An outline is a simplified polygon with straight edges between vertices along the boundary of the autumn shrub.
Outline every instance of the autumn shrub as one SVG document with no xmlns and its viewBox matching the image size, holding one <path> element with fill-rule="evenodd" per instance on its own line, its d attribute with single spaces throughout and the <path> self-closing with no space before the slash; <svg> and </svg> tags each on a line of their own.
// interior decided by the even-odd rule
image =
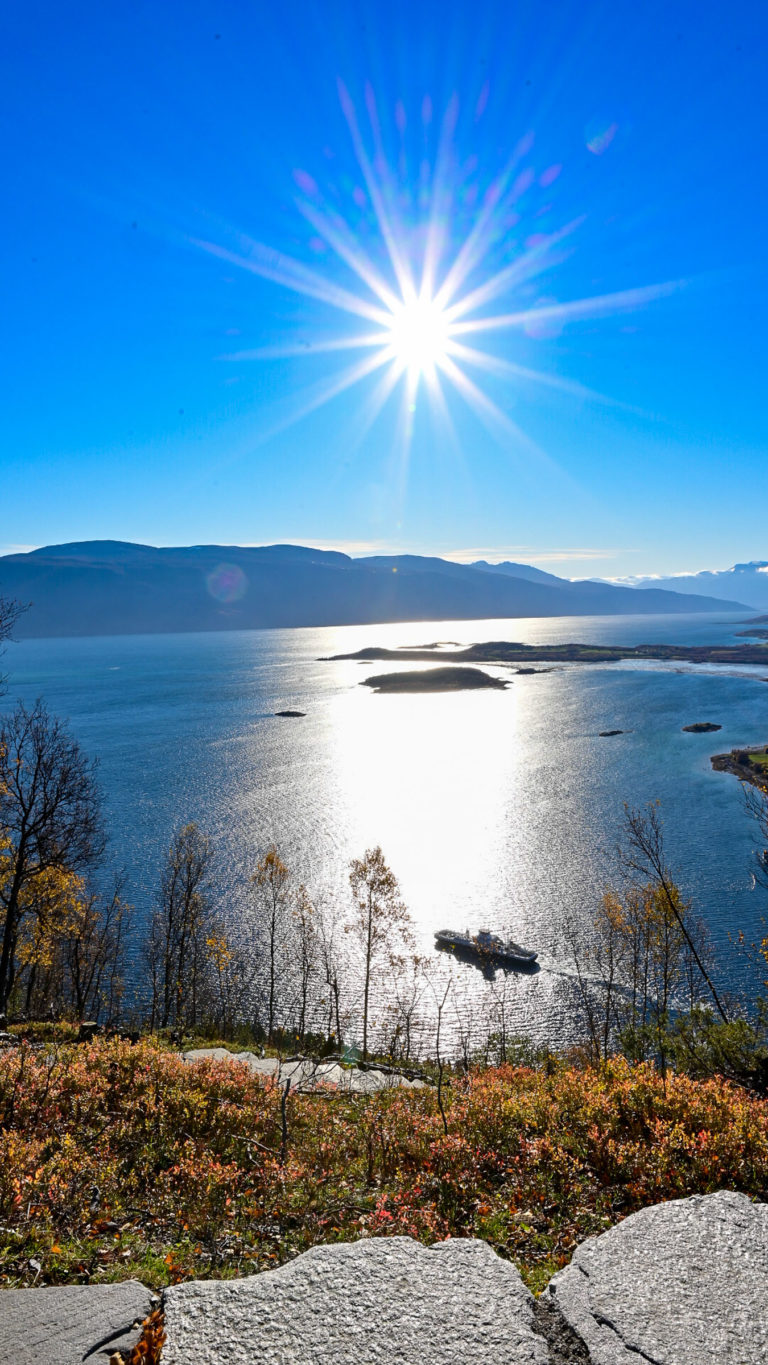
<svg viewBox="0 0 768 1365">
<path fill-rule="evenodd" d="M 768 1104 L 727 1082 L 658 1074 L 651 1065 L 615 1060 L 595 1069 L 559 1066 L 545 1071 L 507 1066 L 454 1076 L 446 1094 L 447 1135 L 432 1089 L 391 1091 L 369 1097 L 332 1091 L 290 1095 L 286 1106 L 287 1142 L 283 1143 L 280 1090 L 236 1063 L 211 1061 L 192 1066 L 154 1042 L 99 1041 L 78 1046 L 17 1047 L 0 1055 L 0 1282 L 10 1285 L 140 1277 L 154 1286 L 192 1276 L 243 1274 L 275 1265 L 318 1242 L 400 1233 L 428 1242 L 448 1236 L 483 1236 L 504 1256 L 514 1259 L 535 1287 L 568 1259 L 577 1243 L 643 1205 L 727 1186 L 764 1199 L 768 1193 Z"/>
</svg>

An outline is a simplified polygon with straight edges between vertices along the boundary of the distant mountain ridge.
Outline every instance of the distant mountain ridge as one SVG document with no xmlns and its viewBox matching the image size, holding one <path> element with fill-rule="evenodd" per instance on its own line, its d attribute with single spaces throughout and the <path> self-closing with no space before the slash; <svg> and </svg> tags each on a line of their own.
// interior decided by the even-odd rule
<svg viewBox="0 0 768 1365">
<path fill-rule="evenodd" d="M 20 620 L 16 636 L 29 637 L 175 632 L 462 619 L 703 612 L 727 608 L 745 610 L 743 603 L 649 588 L 639 589 L 589 581 L 571 582 L 523 565 L 462 564 L 433 557 L 404 555 L 352 558 L 342 553 L 292 545 L 252 547 L 207 545 L 161 548 L 117 541 L 90 541 L 44 547 L 30 552 L 0 557 L 0 594 L 33 606 Z"/>
<path fill-rule="evenodd" d="M 552 574 L 534 567 L 509 561 L 505 561 L 495 564 L 482 560 L 472 562 L 471 567 L 487 572 L 500 573 L 533 581 L 554 584 L 560 584 L 565 581 Z"/>
<path fill-rule="evenodd" d="M 643 590 L 659 589 L 685 593 L 701 593 L 720 599 L 736 597 L 761 610 L 768 610 L 768 561 L 751 561 L 737 564 L 726 570 L 714 571 L 702 571 L 694 574 L 661 578 L 640 578 L 633 585 Z"/>
</svg>

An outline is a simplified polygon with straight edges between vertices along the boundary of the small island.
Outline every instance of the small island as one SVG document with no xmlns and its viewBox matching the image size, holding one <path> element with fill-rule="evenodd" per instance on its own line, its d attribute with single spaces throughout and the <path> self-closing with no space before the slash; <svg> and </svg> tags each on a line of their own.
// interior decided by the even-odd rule
<svg viewBox="0 0 768 1365">
<path fill-rule="evenodd" d="M 612 729 L 599 732 L 599 737 L 610 737 L 620 735 L 626 733 L 626 732 L 620 729 Z"/>
<path fill-rule="evenodd" d="M 736 749 L 726 754 L 713 755 L 710 763 L 715 770 L 729 772 L 743 781 L 762 788 L 768 787 L 768 745 L 752 749 Z"/>
<path fill-rule="evenodd" d="M 692 733 L 708 733 L 718 731 L 722 729 L 722 725 L 709 722 L 698 722 L 682 727 L 683 732 Z"/>
<path fill-rule="evenodd" d="M 389 673 L 368 677 L 361 685 L 369 687 L 378 693 L 424 693 L 484 689 L 504 689 L 509 685 L 507 681 L 496 678 L 477 668 L 459 667 L 440 667 L 431 669 Z"/>
<path fill-rule="evenodd" d="M 285 709 L 277 711 L 274 713 L 276 717 L 290 718 L 299 717 L 303 717 L 307 714 L 303 711 L 292 709 Z"/>
</svg>

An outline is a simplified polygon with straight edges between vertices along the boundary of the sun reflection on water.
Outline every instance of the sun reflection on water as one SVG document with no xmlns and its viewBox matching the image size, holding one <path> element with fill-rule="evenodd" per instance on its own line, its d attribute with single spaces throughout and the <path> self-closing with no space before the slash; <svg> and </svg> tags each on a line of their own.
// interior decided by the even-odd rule
<svg viewBox="0 0 768 1365">
<path fill-rule="evenodd" d="M 390 665 L 327 660 L 327 656 L 360 648 L 490 639 L 640 643 L 650 639 L 699 643 L 727 638 L 728 626 L 719 618 L 593 619 L 457 622 L 180 636 L 21 642 L 17 647 L 11 693 L 32 701 L 43 690 L 99 764 L 115 860 L 128 871 L 127 889 L 139 919 L 152 911 L 159 865 L 174 828 L 196 819 L 217 847 L 220 894 L 232 915 L 249 915 L 248 877 L 261 850 L 274 839 L 297 877 L 344 913 L 349 910 L 348 863 L 380 842 L 416 921 L 419 949 L 445 973 L 452 965 L 433 951 L 432 932 L 443 927 L 496 929 L 538 951 L 544 968 L 538 975 L 510 977 L 514 1026 L 543 1041 L 572 1036 L 574 1023 L 567 991 L 563 917 L 569 912 L 588 927 L 603 888 L 616 874 L 615 852 L 623 803 L 661 799 L 671 861 L 710 924 L 715 945 L 728 955 L 728 933 L 756 934 L 761 906 L 750 888 L 751 831 L 737 784 L 710 769 L 708 737 L 682 734 L 681 726 L 706 716 L 724 724 L 715 749 L 729 749 L 761 730 L 765 685 L 753 677 L 577 664 L 511 680 L 507 690 L 423 695 L 375 695 L 359 683 Z M 468 1004 L 486 999 L 489 987 L 473 966 L 456 964 L 455 973 Z M 301 719 L 278 719 L 274 713 L 288 706 L 306 713 Z M 599 732 L 615 728 L 627 732 L 606 740 Z"/>
</svg>

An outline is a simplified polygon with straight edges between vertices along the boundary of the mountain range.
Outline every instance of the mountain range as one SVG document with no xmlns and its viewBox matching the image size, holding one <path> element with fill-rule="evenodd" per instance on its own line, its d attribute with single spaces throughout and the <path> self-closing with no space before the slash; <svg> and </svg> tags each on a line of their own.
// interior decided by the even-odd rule
<svg viewBox="0 0 768 1365">
<path fill-rule="evenodd" d="M 352 558 L 343 553 L 290 545 L 256 547 L 210 546 L 160 548 L 118 541 L 90 541 L 53 546 L 0 557 L 0 594 L 30 606 L 16 626 L 16 637 L 37 637 L 170 632 L 513 617 L 705 612 L 728 609 L 745 610 L 744 603 L 716 596 L 694 596 L 656 586 L 628 587 L 593 581 L 571 582 L 524 564 L 461 564 L 434 557 L 403 555 Z"/>
<path fill-rule="evenodd" d="M 703 594 L 720 599 L 730 599 L 736 597 L 763 611 L 768 610 L 768 562 L 763 560 L 737 564 L 726 570 L 701 572 L 664 578 L 650 577 L 633 580 L 633 585 L 644 590 L 659 589 L 684 593 Z"/>
</svg>

